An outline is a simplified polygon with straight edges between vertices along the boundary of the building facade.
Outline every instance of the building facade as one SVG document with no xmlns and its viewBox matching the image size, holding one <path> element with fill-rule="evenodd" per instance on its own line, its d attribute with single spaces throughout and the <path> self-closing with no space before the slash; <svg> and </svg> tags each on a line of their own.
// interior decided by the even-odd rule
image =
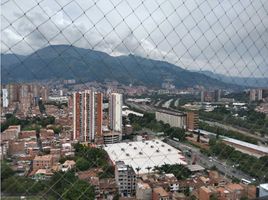
<svg viewBox="0 0 268 200">
<path fill-rule="evenodd" d="M 122 161 L 117 161 L 115 167 L 115 179 L 118 186 L 119 194 L 125 196 L 134 196 L 136 191 L 136 176 L 135 172 L 131 166 L 127 165 Z"/>
<path fill-rule="evenodd" d="M 9 104 L 8 97 L 8 90 L 4 88 L 3 90 L 2 88 L 2 106 L 5 108 L 7 108 Z"/>
<path fill-rule="evenodd" d="M 94 142 L 95 138 L 98 136 L 102 137 L 102 122 L 103 118 L 102 107 L 102 100 L 103 96 L 102 93 L 97 93 L 93 91 L 89 90 L 87 90 L 83 92 L 77 92 L 73 94 L 73 139 L 85 142 Z"/>
<path fill-rule="evenodd" d="M 255 89 L 251 89 L 249 95 L 250 102 L 251 101 L 256 101 L 256 90 Z"/>
<path fill-rule="evenodd" d="M 163 121 L 163 122 L 168 124 L 172 127 L 185 128 L 186 126 L 186 114 L 181 113 L 177 113 L 168 111 L 157 111 L 156 114 L 156 120 L 159 121 Z"/>
<path fill-rule="evenodd" d="M 109 125 L 110 129 L 114 131 L 121 132 L 122 134 L 122 113 L 123 99 L 122 94 L 116 93 L 111 93 L 109 101 Z"/>
<path fill-rule="evenodd" d="M 261 89 L 257 89 L 257 100 L 259 101 L 263 99 L 263 90 Z"/>
<path fill-rule="evenodd" d="M 53 159 L 52 155 L 45 155 L 43 156 L 35 156 L 34 160 L 33 161 L 33 170 L 44 169 L 50 169 L 52 167 L 53 163 Z"/>
<path fill-rule="evenodd" d="M 187 130 L 193 130 L 198 129 L 198 125 L 199 117 L 198 112 L 192 111 L 188 112 L 187 111 L 187 115 L 186 124 Z"/>
</svg>

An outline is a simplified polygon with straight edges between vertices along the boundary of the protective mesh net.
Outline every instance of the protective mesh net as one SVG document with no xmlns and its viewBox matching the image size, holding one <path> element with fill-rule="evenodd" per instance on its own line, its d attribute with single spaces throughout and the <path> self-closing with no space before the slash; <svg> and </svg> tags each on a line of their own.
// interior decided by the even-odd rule
<svg viewBox="0 0 268 200">
<path fill-rule="evenodd" d="M 268 96 L 264 89 L 268 84 L 268 50 L 267 46 L 268 36 L 268 4 L 266 0 L 254 1 L 247 0 L 226 1 L 206 1 L 196 0 L 192 1 L 160 0 L 153 1 L 105 0 L 93 1 L 71 0 L 1 0 L 1 73 L 2 85 L 18 83 L 14 87 L 24 88 L 25 83 L 44 84 L 57 89 L 75 79 L 76 85 L 72 89 L 78 91 L 100 87 L 96 82 L 112 84 L 114 80 L 125 85 L 145 85 L 152 88 L 159 88 L 165 84 L 179 89 L 194 88 L 201 93 L 207 88 L 233 90 L 243 90 L 253 88 L 250 92 L 254 102 L 259 96 L 259 91 L 263 90 L 261 98 L 264 103 L 257 106 L 258 110 L 265 109 L 265 95 Z M 161 141 L 139 142 L 133 154 L 133 146 L 119 143 L 114 146 L 102 147 L 110 153 L 118 151 L 115 158 L 131 157 L 135 173 L 139 175 L 140 171 L 151 173 L 155 171 L 177 173 L 180 180 L 187 175 L 186 169 L 167 165 L 161 169 L 160 163 L 174 163 L 170 156 L 177 146 L 185 153 L 191 149 L 191 158 L 185 157 L 191 162 L 197 163 L 207 168 L 215 167 L 227 177 L 240 180 L 244 179 L 255 180 L 257 184 L 267 182 L 268 170 L 267 149 L 264 145 L 267 140 L 268 121 L 265 115 L 256 113 L 250 108 L 256 104 L 249 106 L 250 111 L 239 111 L 239 120 L 232 115 L 234 111 L 216 110 L 213 116 L 206 112 L 199 113 L 201 128 L 215 133 L 216 137 L 223 135 L 262 146 L 259 151 L 266 152 L 261 156 L 248 155 L 247 150 L 238 151 L 231 147 L 213 140 L 217 145 L 210 144 L 209 149 L 201 147 L 194 142 L 186 145 L 172 139 L 174 130 L 157 122 L 147 113 L 142 119 L 132 116 L 128 119 L 131 124 L 147 127 L 142 130 L 148 133 L 158 130 L 167 131 L 169 135 L 165 142 L 172 146 L 169 150 L 164 148 Z M 105 151 L 75 145 L 75 159 L 81 168 L 76 167 L 74 172 L 56 172 L 51 179 L 37 181 L 17 176 L 2 180 L 4 194 L 27 196 L 34 199 L 93 199 L 92 194 L 97 194 L 104 199 L 109 197 L 109 192 L 114 195 L 114 167 L 108 163 L 109 158 Z M 183 104 L 180 96 L 173 94 L 173 96 L 158 96 L 146 105 L 127 103 L 132 109 L 145 112 L 154 112 L 164 108 L 178 112 Z M 59 117 L 61 112 L 69 112 L 68 108 L 57 104 L 57 110 L 51 110 Z M 2 177 L 9 173 L 7 161 L 2 161 Z M 62 131 L 68 136 L 72 135 L 72 129 Z M 157 159 L 158 150 L 167 151 Z M 41 118 L 36 124 L 47 125 Z M 245 92 L 240 92 L 241 100 L 245 99 Z M 87 183 L 88 181 L 95 186 L 95 192 Z M 84 169 L 91 169 L 89 175 L 85 175 Z M 85 182 L 81 181 L 83 175 L 88 177 Z M 245 114 L 251 115 L 248 118 L 241 120 Z M 41 93 L 45 89 L 41 87 L 36 90 Z M 156 128 L 150 124 L 157 124 L 162 128 Z M 20 89 L 27 92 L 34 89 Z M 29 102 L 26 97 L 20 101 Z M 37 103 L 41 110 L 43 104 Z M 15 115 L 19 106 L 15 106 Z M 74 117 L 67 114 L 63 117 Z M 27 113 L 33 112 L 27 108 Z M 139 162 L 138 157 L 144 157 Z M 99 178 L 91 179 L 94 175 Z M 211 118 L 217 122 L 210 122 Z M 2 151 L 5 146 L 2 142 Z"/>
</svg>

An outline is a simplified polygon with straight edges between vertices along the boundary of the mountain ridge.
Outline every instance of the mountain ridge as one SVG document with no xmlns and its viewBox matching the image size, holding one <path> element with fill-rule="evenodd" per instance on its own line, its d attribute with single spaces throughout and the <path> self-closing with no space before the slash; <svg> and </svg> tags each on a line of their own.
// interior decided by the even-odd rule
<svg viewBox="0 0 268 200">
<path fill-rule="evenodd" d="M 232 83 L 243 86 L 250 87 L 268 87 L 268 78 L 260 77 L 245 77 L 231 76 L 227 76 L 223 74 L 216 73 L 209 71 L 203 70 L 205 71 L 198 71 L 200 73 L 205 74 L 210 77 L 215 79 L 220 80 L 226 83 Z M 192 71 L 195 72 L 197 72 L 196 71 Z"/>
<path fill-rule="evenodd" d="M 5 62 L 1 62 L 2 80 L 3 83 L 14 82 L 28 82 L 38 80 L 65 79 L 75 79 L 79 82 L 96 81 L 102 82 L 108 79 L 117 81 L 124 84 L 143 84 L 143 85 L 160 87 L 163 82 L 167 79 L 172 79 L 176 87 L 181 88 L 197 86 L 224 88 L 239 88 L 239 86 L 232 84 L 228 84 L 201 73 L 189 71 L 180 67 L 164 61 L 145 58 L 131 54 L 130 55 L 112 56 L 103 52 L 90 49 L 79 48 L 71 45 L 51 45 L 36 51 L 28 56 L 24 56 L 13 54 L 1 54 L 1 60 Z M 19 57 L 12 61 L 12 56 L 14 58 Z"/>
</svg>

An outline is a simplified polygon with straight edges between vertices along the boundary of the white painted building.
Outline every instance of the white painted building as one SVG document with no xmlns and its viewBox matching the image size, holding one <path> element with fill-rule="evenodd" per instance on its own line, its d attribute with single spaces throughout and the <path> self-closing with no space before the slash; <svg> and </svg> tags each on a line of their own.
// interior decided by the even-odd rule
<svg viewBox="0 0 268 200">
<path fill-rule="evenodd" d="M 107 152 L 110 158 L 111 162 L 115 165 L 116 161 L 124 161 L 125 164 L 132 166 L 136 174 L 144 174 L 148 173 L 148 166 L 152 172 L 155 166 L 161 166 L 165 164 L 180 164 L 184 165 L 188 164 L 184 160 L 185 158 L 180 151 L 173 147 L 165 143 L 160 140 L 146 140 L 144 141 L 131 142 L 125 143 L 107 144 L 104 148 Z"/>
<path fill-rule="evenodd" d="M 186 114 L 181 113 L 177 113 L 168 111 L 157 111 L 155 115 L 156 115 L 156 120 L 159 121 L 163 121 L 163 122 L 168 124 L 172 127 L 185 128 L 186 126 Z"/>
<path fill-rule="evenodd" d="M 2 99 L 3 107 L 6 108 L 7 108 L 9 104 L 8 95 L 8 90 L 4 88 L 3 90 L 2 88 Z"/>
<path fill-rule="evenodd" d="M 259 191 L 259 197 L 267 197 L 268 199 L 268 183 L 264 183 L 266 184 L 260 184 Z"/>
<path fill-rule="evenodd" d="M 110 95 L 109 106 L 109 125 L 112 131 L 122 132 L 122 113 L 123 99 L 122 94 L 117 93 L 113 93 Z"/>
</svg>

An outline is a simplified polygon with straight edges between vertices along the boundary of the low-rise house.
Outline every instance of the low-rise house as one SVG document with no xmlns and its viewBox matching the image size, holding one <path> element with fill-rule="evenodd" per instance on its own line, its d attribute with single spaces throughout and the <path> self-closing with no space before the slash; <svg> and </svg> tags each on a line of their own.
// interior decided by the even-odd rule
<svg viewBox="0 0 268 200">
<path fill-rule="evenodd" d="M 166 190 L 165 191 L 163 187 L 155 187 L 157 188 L 153 188 L 152 199 L 153 200 L 169 200 L 169 194 Z"/>
<path fill-rule="evenodd" d="M 53 165 L 53 159 L 52 155 L 44 155 L 42 156 L 35 156 L 34 160 L 33 161 L 33 170 L 44 169 L 51 169 L 51 168 Z"/>
<path fill-rule="evenodd" d="M 36 180 L 48 180 L 52 175 L 53 177 L 53 172 L 52 174 L 51 170 L 43 169 L 38 169 L 35 173 L 33 178 Z"/>
<path fill-rule="evenodd" d="M 140 182 L 138 182 L 136 188 L 136 199 L 139 200 L 143 200 L 152 199 L 152 189 L 148 183 Z"/>
<path fill-rule="evenodd" d="M 1 133 L 1 141 L 11 140 L 16 139 L 18 139 L 19 132 L 21 131 L 21 126 L 19 125 L 11 125 L 13 126 L 9 126 L 8 129 L 7 129 Z"/>
<path fill-rule="evenodd" d="M 76 161 L 70 160 L 66 160 L 62 165 L 61 171 L 62 170 L 64 172 L 68 171 L 74 168 L 76 163 L 74 162 Z"/>
</svg>

